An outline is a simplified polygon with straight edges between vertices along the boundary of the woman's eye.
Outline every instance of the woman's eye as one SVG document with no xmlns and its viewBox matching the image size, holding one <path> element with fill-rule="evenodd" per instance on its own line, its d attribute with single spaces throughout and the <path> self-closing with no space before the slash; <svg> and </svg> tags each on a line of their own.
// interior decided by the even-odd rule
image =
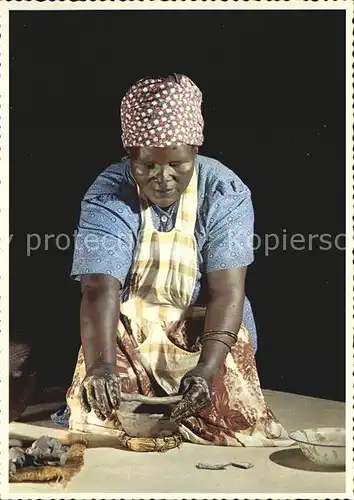
<svg viewBox="0 0 354 500">
<path fill-rule="evenodd" d="M 170 162 L 169 165 L 174 168 L 176 168 L 182 165 L 181 164 L 180 162 Z"/>
<path fill-rule="evenodd" d="M 146 163 L 145 165 L 145 169 L 146 167 L 149 171 L 150 170 L 154 169 L 155 166 L 154 163 Z"/>
</svg>

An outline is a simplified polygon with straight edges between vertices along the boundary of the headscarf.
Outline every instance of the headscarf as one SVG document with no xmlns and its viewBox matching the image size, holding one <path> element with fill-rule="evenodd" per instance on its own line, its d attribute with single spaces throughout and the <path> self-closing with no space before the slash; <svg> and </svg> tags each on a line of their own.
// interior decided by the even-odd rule
<svg viewBox="0 0 354 500">
<path fill-rule="evenodd" d="M 201 109 L 202 101 L 202 94 L 200 90 L 187 76 L 175 74 L 167 77 L 149 78 L 141 79 L 130 88 L 122 100 L 120 110 L 121 114 L 122 138 L 124 147 L 132 147 L 136 146 L 155 147 L 180 146 L 185 144 L 199 146 L 203 144 L 203 132 L 204 122 Z"/>
</svg>

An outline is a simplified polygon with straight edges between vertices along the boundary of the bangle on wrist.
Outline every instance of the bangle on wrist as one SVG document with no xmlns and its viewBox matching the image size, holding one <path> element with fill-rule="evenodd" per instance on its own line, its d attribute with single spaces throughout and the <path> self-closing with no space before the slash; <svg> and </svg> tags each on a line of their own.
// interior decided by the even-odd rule
<svg viewBox="0 0 354 500">
<path fill-rule="evenodd" d="M 218 338 L 214 337 L 206 337 L 208 338 L 201 339 L 200 342 L 203 343 L 207 341 L 213 341 L 218 342 L 224 344 L 227 348 L 228 346 L 229 351 L 231 351 L 232 346 L 230 345 L 226 342 Z"/>
<path fill-rule="evenodd" d="M 204 332 L 203 332 L 201 336 L 200 337 L 200 341 L 201 343 L 204 339 L 212 337 L 216 339 L 216 338 L 220 338 L 221 335 L 225 340 L 225 337 L 232 340 L 233 341 L 232 345 L 237 342 L 238 338 L 238 337 L 237 333 L 225 330 L 208 330 Z"/>
</svg>

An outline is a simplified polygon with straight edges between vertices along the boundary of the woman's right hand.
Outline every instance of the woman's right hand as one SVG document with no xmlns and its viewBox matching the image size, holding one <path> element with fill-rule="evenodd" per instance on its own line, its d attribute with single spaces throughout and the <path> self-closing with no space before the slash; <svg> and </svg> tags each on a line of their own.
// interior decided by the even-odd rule
<svg viewBox="0 0 354 500">
<path fill-rule="evenodd" d="M 94 411 L 95 415 L 102 421 L 111 416 L 113 410 L 118 408 L 120 401 L 121 385 L 119 376 L 116 373 L 116 367 L 112 365 L 104 363 L 100 363 L 90 367 L 82 383 L 80 391 L 80 399 L 83 410 L 87 412 Z"/>
</svg>

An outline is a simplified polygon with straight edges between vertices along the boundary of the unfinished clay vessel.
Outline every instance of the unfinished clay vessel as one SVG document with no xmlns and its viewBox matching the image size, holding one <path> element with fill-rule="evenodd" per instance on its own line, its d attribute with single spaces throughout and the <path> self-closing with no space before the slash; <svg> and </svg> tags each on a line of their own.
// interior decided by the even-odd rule
<svg viewBox="0 0 354 500">
<path fill-rule="evenodd" d="M 117 415 L 120 422 L 126 434 L 132 437 L 161 437 L 170 436 L 176 433 L 179 426 L 169 419 L 175 404 L 181 400 L 181 396 L 155 397 L 144 396 L 137 394 L 122 394 L 120 406 Z"/>
</svg>

